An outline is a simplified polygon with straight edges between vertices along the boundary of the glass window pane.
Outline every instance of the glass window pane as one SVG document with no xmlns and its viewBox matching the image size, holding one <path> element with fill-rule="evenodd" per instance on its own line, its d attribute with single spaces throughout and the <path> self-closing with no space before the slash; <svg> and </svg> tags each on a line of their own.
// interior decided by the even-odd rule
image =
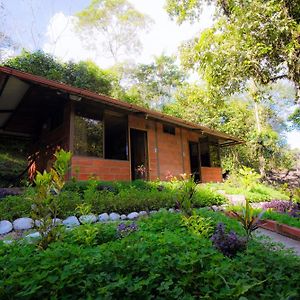
<svg viewBox="0 0 300 300">
<path fill-rule="evenodd" d="M 94 118 L 90 118 L 85 116 L 81 116 L 78 114 L 76 114 L 74 120 L 74 153 L 77 155 L 92 156 L 99 157 L 103 158 L 103 122 Z"/>
<path fill-rule="evenodd" d="M 201 163 L 201 166 L 206 167 L 210 167 L 210 163 L 209 146 L 208 141 L 201 141 L 200 144 Z"/>
<path fill-rule="evenodd" d="M 210 152 L 210 166 L 213 167 L 220 167 L 220 161 L 219 150 L 219 146 L 214 144 L 210 144 L 209 148 Z"/>
<path fill-rule="evenodd" d="M 105 158 L 107 159 L 124 160 L 128 160 L 128 137 L 127 139 L 128 131 L 128 125 L 127 118 L 120 116 L 121 117 L 113 116 L 106 116 L 105 119 Z"/>
</svg>

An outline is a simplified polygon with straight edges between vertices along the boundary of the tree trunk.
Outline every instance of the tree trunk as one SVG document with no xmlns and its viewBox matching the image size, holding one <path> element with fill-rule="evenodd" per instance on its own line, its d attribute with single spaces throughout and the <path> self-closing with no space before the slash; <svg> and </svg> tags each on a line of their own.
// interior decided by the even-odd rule
<svg viewBox="0 0 300 300">
<path fill-rule="evenodd" d="M 263 155 L 261 147 L 259 147 L 258 151 L 259 169 L 260 175 L 264 178 L 266 174 L 265 169 L 265 159 Z M 254 108 L 256 124 L 257 132 L 259 135 L 262 131 L 261 126 L 259 113 L 259 109 L 257 101 L 254 101 Z"/>
</svg>

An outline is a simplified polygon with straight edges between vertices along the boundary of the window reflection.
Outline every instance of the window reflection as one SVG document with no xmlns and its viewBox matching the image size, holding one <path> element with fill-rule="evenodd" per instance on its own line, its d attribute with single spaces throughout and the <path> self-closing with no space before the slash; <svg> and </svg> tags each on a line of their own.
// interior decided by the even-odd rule
<svg viewBox="0 0 300 300">
<path fill-rule="evenodd" d="M 103 156 L 103 123 L 101 120 L 84 116 L 77 113 L 74 119 L 74 150 L 75 154 L 79 155 L 99 157 L 102 158 Z"/>
</svg>

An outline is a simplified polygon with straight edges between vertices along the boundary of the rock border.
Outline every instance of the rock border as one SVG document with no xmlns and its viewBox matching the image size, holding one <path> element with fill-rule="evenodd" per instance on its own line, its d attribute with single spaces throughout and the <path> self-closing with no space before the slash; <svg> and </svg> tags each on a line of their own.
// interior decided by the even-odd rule
<svg viewBox="0 0 300 300">
<path fill-rule="evenodd" d="M 58 218 L 53 219 L 53 223 L 60 225 L 61 224 L 68 228 L 73 228 L 84 224 L 103 223 L 119 221 L 133 220 L 137 219 L 141 217 L 145 217 L 158 212 L 158 210 L 152 210 L 148 212 L 144 210 L 145 211 L 133 212 L 126 215 L 113 212 L 109 213 L 102 213 L 98 215 L 92 214 L 83 215 L 78 218 L 75 216 L 68 216 L 66 219 L 62 220 Z M 32 218 L 25 217 L 19 218 L 11 222 L 7 220 L 0 220 L 0 236 L 3 237 L 13 232 L 29 230 L 40 226 L 40 220 L 33 220 Z M 40 236 L 38 232 L 34 232 L 25 236 L 25 238 L 37 238 Z M 167 211 L 171 213 L 180 212 L 180 210 L 175 210 L 174 208 L 164 209 L 160 208 L 159 211 Z M 13 240 L 4 240 L 5 243 L 9 244 L 13 242 Z"/>
</svg>

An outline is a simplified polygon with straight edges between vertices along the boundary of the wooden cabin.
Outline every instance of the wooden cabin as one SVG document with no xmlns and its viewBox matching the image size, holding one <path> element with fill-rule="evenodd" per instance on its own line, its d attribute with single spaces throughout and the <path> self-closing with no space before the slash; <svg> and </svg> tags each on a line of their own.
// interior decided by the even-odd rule
<svg viewBox="0 0 300 300">
<path fill-rule="evenodd" d="M 59 147 L 72 151 L 73 155 L 69 177 L 75 176 L 78 180 L 86 180 L 92 176 L 102 180 L 122 180 L 127 181 L 136 179 L 157 180 L 167 180 L 171 177 L 184 173 L 192 173 L 199 182 L 218 182 L 222 180 L 222 173 L 220 159 L 220 148 L 238 144 L 242 141 L 234 137 L 216 130 L 131 104 L 106 96 L 6 67 L 0 67 L 0 134 L 12 139 L 16 137 L 25 137 L 31 140 L 31 170 L 40 170 L 47 169 L 51 163 L 55 149 Z"/>
</svg>

